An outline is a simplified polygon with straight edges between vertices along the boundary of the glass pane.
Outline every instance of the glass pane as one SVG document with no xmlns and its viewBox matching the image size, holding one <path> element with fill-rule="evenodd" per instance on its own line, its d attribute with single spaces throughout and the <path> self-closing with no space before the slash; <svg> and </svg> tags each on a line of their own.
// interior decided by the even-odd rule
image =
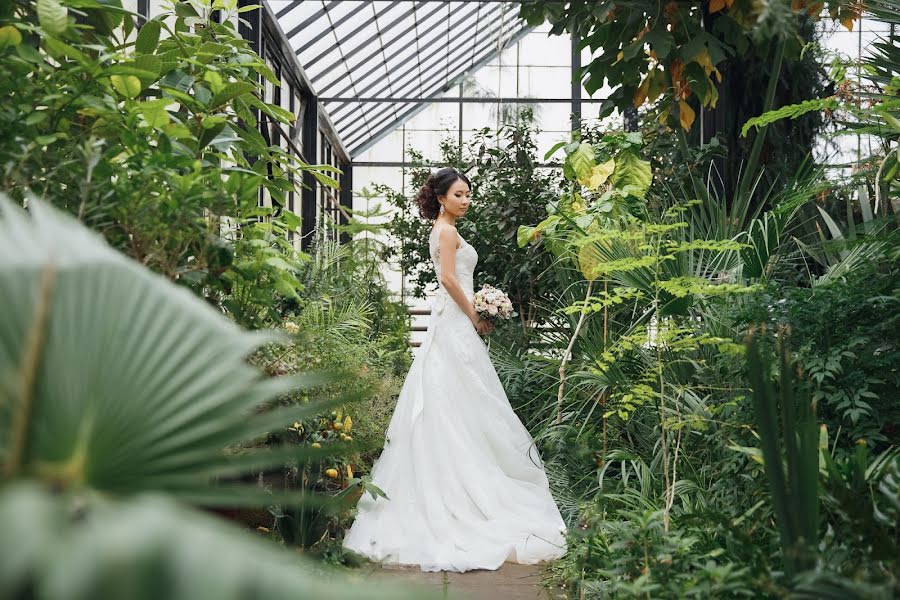
<svg viewBox="0 0 900 600">
<path fill-rule="evenodd" d="M 518 71 L 519 81 L 519 93 L 524 96 L 550 98 L 571 98 L 571 72 L 570 67 L 534 67 L 520 66 Z"/>
<path fill-rule="evenodd" d="M 569 35 L 559 36 L 551 36 L 547 34 L 531 33 L 524 38 L 520 43 L 519 64 L 525 66 L 571 66 L 571 39 Z"/>
</svg>

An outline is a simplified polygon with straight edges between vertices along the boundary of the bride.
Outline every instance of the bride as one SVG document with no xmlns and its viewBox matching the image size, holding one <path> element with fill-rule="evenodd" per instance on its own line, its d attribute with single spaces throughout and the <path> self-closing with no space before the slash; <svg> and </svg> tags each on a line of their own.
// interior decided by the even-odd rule
<svg viewBox="0 0 900 600">
<path fill-rule="evenodd" d="M 511 407 L 480 336 L 489 333 L 492 325 L 478 316 L 473 306 L 474 288 L 473 276 L 478 257 L 476 250 L 457 233 L 455 223 L 470 207 L 471 184 L 466 176 L 451 167 L 432 173 L 416 198 L 422 216 L 435 221 L 429 237 L 430 253 L 440 284 L 434 300 L 427 333 L 407 375 L 387 430 L 384 450 L 372 467 L 371 479 L 389 498 L 364 494 L 357 504 L 357 517 L 342 542 L 344 547 L 383 564 L 419 566 L 422 571 L 459 571 L 499 568 L 505 561 L 530 564 L 561 557 L 566 551 L 565 524 L 550 492 L 542 461 L 531 437 Z"/>
</svg>

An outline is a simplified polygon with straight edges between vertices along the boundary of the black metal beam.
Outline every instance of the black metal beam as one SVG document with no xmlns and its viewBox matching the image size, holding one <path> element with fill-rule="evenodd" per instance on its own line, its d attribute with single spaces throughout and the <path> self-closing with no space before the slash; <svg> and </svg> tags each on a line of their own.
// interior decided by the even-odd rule
<svg viewBox="0 0 900 600">
<path fill-rule="evenodd" d="M 579 40 L 578 36 L 572 36 L 571 43 L 571 107 L 572 119 L 571 123 L 572 131 L 581 131 L 582 87 L 580 74 L 581 64 L 581 51 L 579 47 Z"/>
<path fill-rule="evenodd" d="M 143 22 L 149 19 L 149 0 L 137 0 L 137 12 L 144 17 L 144 21 L 139 21 L 138 24 L 139 28 L 143 23 Z"/>
<path fill-rule="evenodd" d="M 373 21 L 383 16 L 395 7 L 401 4 L 400 0 L 396 0 L 380 12 L 375 12 L 373 18 L 367 21 L 352 32 L 346 35 L 350 38 L 367 26 Z M 325 27 L 322 31 L 307 42 L 302 46 L 296 49 L 296 53 L 299 55 L 324 37 L 331 29 Z M 335 29 L 351 18 L 358 14 L 361 9 L 351 11 L 333 23 Z M 372 8 L 373 4 L 370 0 L 365 5 Z"/>
<path fill-rule="evenodd" d="M 353 163 L 347 163 L 340 166 L 343 172 L 340 178 L 341 189 L 340 190 L 340 205 L 351 210 L 353 209 L 353 197 L 352 193 L 353 183 Z M 339 225 L 347 225 L 349 221 L 344 211 L 341 211 L 339 217 Z M 342 232 L 340 236 L 340 243 L 347 243 L 350 239 L 350 235 L 346 232 Z"/>
<path fill-rule="evenodd" d="M 283 8 L 276 13 L 276 17 L 279 19 L 284 16 L 291 12 L 293 9 L 297 7 L 301 4 L 303 0 L 293 0 Z"/>
<path fill-rule="evenodd" d="M 481 11 L 483 2 L 478 2 L 478 8 L 475 26 L 474 29 L 476 31 L 472 49 L 472 62 L 474 62 L 476 54 L 476 47 L 478 40 L 478 33 L 480 29 L 481 17 Z"/>
<path fill-rule="evenodd" d="M 261 9 L 254 9 L 243 13 L 242 21 L 239 21 L 238 29 L 239 35 L 250 42 L 251 49 L 257 54 L 262 56 L 262 40 Z M 254 4 L 251 0 L 238 0 L 238 9 Z"/>
<path fill-rule="evenodd" d="M 441 54 L 441 48 L 437 47 L 435 51 L 419 58 L 413 66 L 419 66 L 426 69 L 437 68 L 444 57 L 454 64 L 459 62 L 459 57 L 469 48 L 469 41 L 478 37 L 476 33 L 463 40 L 457 41 L 455 47 L 462 49 L 455 53 L 452 49 L 445 54 Z M 394 88 L 396 93 L 415 82 L 415 76 L 404 82 L 404 78 L 414 69 L 408 69 L 391 79 L 391 84 Z M 506 25 L 507 17 L 511 16 L 512 10 L 500 15 L 502 19 L 500 25 L 488 30 L 486 37 L 492 36 Z M 471 21 L 471 12 L 462 17 L 458 22 L 448 28 L 448 32 L 467 26 Z M 374 92 L 375 97 L 387 89 L 388 85 L 383 85 Z M 482 42 L 480 46 L 483 47 L 487 44 L 492 44 L 494 40 L 489 39 Z M 477 53 L 480 49 L 478 44 L 473 45 Z M 432 57 L 436 60 L 431 61 Z"/>
<path fill-rule="evenodd" d="M 314 176 L 308 171 L 304 171 L 302 179 L 304 186 L 301 192 L 301 248 L 306 250 L 311 242 L 316 223 L 317 191 L 317 182 Z M 302 117 L 302 129 L 301 133 L 302 149 L 304 156 L 314 158 L 318 156 L 317 146 L 319 133 L 318 126 L 318 101 L 314 96 L 305 105 Z"/>
<path fill-rule="evenodd" d="M 312 85 L 278 22 L 276 17 L 269 4 L 264 4 L 258 12 L 262 13 L 262 33 L 263 45 L 269 57 L 284 65 L 283 73 L 291 86 L 296 89 L 303 98 L 304 102 L 317 100 L 314 95 Z M 328 114 L 324 109 L 320 107 L 319 114 L 319 125 L 337 152 L 340 160 L 345 161 L 350 160 L 346 148 Z"/>
<path fill-rule="evenodd" d="M 408 29 L 407 31 L 402 33 L 386 44 L 381 46 L 381 51 L 383 58 L 385 49 L 391 47 L 407 33 L 412 29 Z M 357 81 L 362 82 L 366 80 L 370 76 L 378 71 L 380 64 L 377 64 L 359 77 Z M 336 79 L 335 81 L 322 88 L 322 93 L 332 88 L 340 79 Z M 339 96 L 350 90 L 350 86 L 345 86 L 343 89 L 335 94 Z M 385 57 L 381 64 L 383 64 L 387 71 L 387 62 L 390 60 Z M 354 68 L 358 69 L 368 61 L 364 61 Z M 412 11 L 403 16 L 408 16 Z M 373 38 L 369 43 L 374 40 L 379 38 Z M 396 24 L 396 21 L 390 25 Z M 388 30 L 390 26 L 384 30 Z"/>
<path fill-rule="evenodd" d="M 289 41 L 301 31 L 319 19 L 326 14 L 327 10 L 339 4 L 339 0 L 333 0 L 328 4 L 290 30 L 286 35 Z"/>
<path fill-rule="evenodd" d="M 358 93 L 363 94 L 368 93 L 368 88 L 378 84 L 385 79 L 382 77 L 378 77 L 373 81 L 365 86 L 362 85 L 363 82 L 378 71 L 380 64 L 376 63 L 377 64 L 356 79 L 361 84 Z M 380 42 L 382 53 L 394 46 L 407 34 L 414 31 L 416 27 L 415 23 L 385 44 Z M 342 81 L 339 77 L 327 85 L 323 86 L 320 92 L 323 94 L 335 87 Z M 364 60 L 353 68 L 355 70 L 360 70 L 376 56 L 373 52 L 372 56 Z M 389 62 L 400 52 L 407 48 L 404 46 L 399 48 L 388 57 L 384 59 L 384 65 Z M 336 96 L 341 96 L 347 93 L 351 88 L 350 86 L 345 86 L 340 92 L 332 92 Z M 358 51 L 366 45 L 374 42 L 375 40 L 382 41 L 377 35 L 355 50 Z M 404 74 L 414 71 L 417 67 L 417 61 L 412 61 L 412 68 L 405 71 Z M 425 17 L 426 19 L 439 12 L 435 10 L 428 13 Z M 438 44 L 434 42 L 434 46 L 439 50 Z M 329 71 L 323 71 L 321 77 Z M 389 80 L 393 82 L 395 78 Z"/>
</svg>

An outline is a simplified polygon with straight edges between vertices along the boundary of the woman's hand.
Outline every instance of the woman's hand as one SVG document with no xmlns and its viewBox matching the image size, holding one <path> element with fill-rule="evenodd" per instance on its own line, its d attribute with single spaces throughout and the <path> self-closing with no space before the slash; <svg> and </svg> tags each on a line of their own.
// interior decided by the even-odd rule
<svg viewBox="0 0 900 600">
<path fill-rule="evenodd" d="M 477 331 L 479 335 L 485 335 L 489 333 L 493 330 L 493 325 L 487 320 L 479 317 L 477 321 L 476 320 L 474 324 Z"/>
</svg>

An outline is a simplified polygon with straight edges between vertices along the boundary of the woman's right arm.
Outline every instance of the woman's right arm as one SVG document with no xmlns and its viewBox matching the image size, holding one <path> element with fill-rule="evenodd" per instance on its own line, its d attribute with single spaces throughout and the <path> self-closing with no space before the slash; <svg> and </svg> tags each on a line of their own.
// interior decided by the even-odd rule
<svg viewBox="0 0 900 600">
<path fill-rule="evenodd" d="M 455 262 L 457 247 L 457 233 L 456 228 L 446 224 L 439 232 L 438 246 L 440 255 L 441 275 L 440 283 L 461 309 L 469 318 L 481 334 L 482 329 L 486 329 L 485 323 L 475 310 L 473 304 L 466 295 L 455 275 Z"/>
</svg>

